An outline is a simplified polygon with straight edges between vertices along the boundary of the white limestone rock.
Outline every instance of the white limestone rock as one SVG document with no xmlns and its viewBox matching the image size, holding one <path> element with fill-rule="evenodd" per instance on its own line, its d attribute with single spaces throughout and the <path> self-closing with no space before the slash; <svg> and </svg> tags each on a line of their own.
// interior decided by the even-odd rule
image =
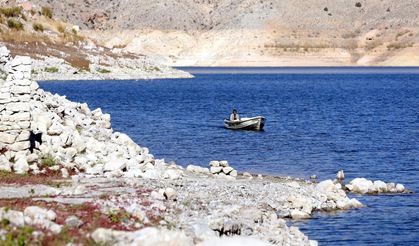
<svg viewBox="0 0 419 246">
<path fill-rule="evenodd" d="M 397 184 L 396 186 L 396 190 L 398 193 L 402 193 L 405 192 L 405 188 L 404 185 L 400 184 Z"/>
<path fill-rule="evenodd" d="M 165 179 L 169 179 L 173 180 L 180 179 L 182 176 L 183 172 L 182 170 L 174 169 L 169 169 L 164 172 L 163 177 Z"/>
<path fill-rule="evenodd" d="M 30 86 L 23 86 L 15 85 L 10 88 L 10 92 L 16 95 L 17 94 L 30 94 L 32 90 L 31 90 Z"/>
<path fill-rule="evenodd" d="M 294 210 L 291 210 L 290 214 L 292 219 L 298 219 L 296 220 L 302 219 L 306 219 L 310 218 L 310 215 L 308 213 L 301 211 L 297 209 L 292 209 Z"/>
<path fill-rule="evenodd" d="M 316 185 L 316 187 L 319 191 L 326 192 L 333 192 L 336 188 L 334 182 L 331 180 L 325 180 L 321 182 Z"/>
<path fill-rule="evenodd" d="M 13 67 L 16 67 L 22 65 L 31 65 L 32 63 L 32 61 L 30 57 L 28 56 L 20 56 L 18 55 L 16 56 L 12 59 L 10 64 L 12 68 Z"/>
<path fill-rule="evenodd" d="M 0 155 L 0 171 L 12 172 L 11 168 L 11 164 L 6 156 L 2 155 Z"/>
<path fill-rule="evenodd" d="M 175 199 L 177 195 L 176 191 L 172 188 L 169 187 L 165 189 L 163 194 L 167 201 L 168 200 L 173 200 Z"/>
<path fill-rule="evenodd" d="M 375 188 L 373 182 L 364 178 L 355 178 L 349 183 L 353 186 L 349 187 L 347 186 L 348 189 L 351 188 L 350 190 L 355 193 L 365 194 L 370 193 L 375 191 Z"/>
<path fill-rule="evenodd" d="M 59 122 L 55 121 L 56 122 L 53 122 L 51 126 L 48 128 L 47 133 L 50 135 L 60 135 L 63 131 L 63 127 Z"/>
<path fill-rule="evenodd" d="M 222 172 L 223 168 L 224 167 L 218 166 L 211 166 L 210 168 L 210 172 L 213 174 L 217 174 L 221 172 Z"/>
<path fill-rule="evenodd" d="M 22 212 L 4 208 L 0 208 L 0 220 L 7 219 L 11 224 L 16 226 L 19 227 L 23 227 L 25 223 L 25 218 L 23 213 Z"/>
<path fill-rule="evenodd" d="M 13 102 L 15 103 L 10 103 L 6 105 L 6 110 L 13 112 L 29 112 L 30 110 L 30 104 L 27 102 Z"/>
<path fill-rule="evenodd" d="M 160 173 L 158 170 L 153 169 L 149 169 L 147 170 L 143 173 L 141 175 L 142 178 L 151 179 L 159 179 L 161 174 Z"/>
<path fill-rule="evenodd" d="M 65 221 L 65 225 L 69 227 L 70 228 L 78 228 L 84 224 L 85 223 L 76 216 L 72 215 L 68 217 L 67 217 Z"/>
<path fill-rule="evenodd" d="M 387 191 L 387 187 L 386 183 L 382 182 L 384 181 L 376 180 L 378 181 L 375 181 L 373 182 L 374 186 L 376 191 L 377 189 L 377 192 L 382 193 L 388 192 Z"/>
<path fill-rule="evenodd" d="M 234 237 L 221 237 L 223 238 L 216 237 L 212 237 L 196 245 L 199 246 L 272 246 L 272 244 L 263 241 L 255 238 L 243 236 L 236 236 Z"/>
<path fill-rule="evenodd" d="M 121 170 L 126 167 L 126 160 L 120 157 L 115 156 L 111 156 L 111 158 L 105 163 L 104 167 L 104 171 L 110 171 Z"/>
<path fill-rule="evenodd" d="M 223 167 L 222 170 L 225 174 L 228 174 L 234 170 L 232 167 L 226 166 L 228 167 Z"/>
<path fill-rule="evenodd" d="M 37 206 L 30 206 L 26 208 L 25 208 L 24 212 L 25 218 L 25 220 L 30 222 L 38 220 L 47 220 L 54 221 L 56 218 L 56 214 L 54 211 L 45 209 Z"/>
<path fill-rule="evenodd" d="M 161 192 L 153 191 L 150 193 L 150 197 L 155 200 L 163 200 L 165 199 L 164 194 L 164 190 L 159 191 Z"/>
<path fill-rule="evenodd" d="M 186 169 L 187 171 L 195 173 L 205 174 L 209 174 L 210 172 L 208 168 L 206 168 L 198 166 L 192 165 L 188 165 Z"/>
<path fill-rule="evenodd" d="M 253 179 L 252 173 L 251 175 L 249 172 L 244 172 L 243 174 L 243 178 L 244 177 L 248 179 Z"/>
<path fill-rule="evenodd" d="M 216 160 L 212 161 L 209 163 L 210 168 L 211 167 L 219 167 L 220 166 L 219 161 L 214 161 Z"/>
<path fill-rule="evenodd" d="M 223 160 L 219 162 L 220 166 L 223 167 L 228 167 L 229 166 L 228 161 L 224 160 Z"/>
<path fill-rule="evenodd" d="M 137 168 L 138 169 L 129 169 L 125 172 L 123 173 L 124 177 L 129 178 L 137 178 L 142 176 L 143 172 L 141 169 Z"/>
<path fill-rule="evenodd" d="M 229 176 L 234 177 L 234 178 L 238 176 L 238 174 L 236 170 L 232 170 L 229 174 Z"/>
<path fill-rule="evenodd" d="M 14 164 L 13 162 L 13 169 L 15 173 L 20 174 L 24 174 L 28 172 L 29 170 L 29 165 L 26 159 L 26 158 L 21 157 L 23 158 L 19 158 Z"/>
<path fill-rule="evenodd" d="M 17 135 L 4 132 L 0 132 L 0 141 L 1 143 L 10 144 L 14 143 L 17 137 Z"/>
</svg>

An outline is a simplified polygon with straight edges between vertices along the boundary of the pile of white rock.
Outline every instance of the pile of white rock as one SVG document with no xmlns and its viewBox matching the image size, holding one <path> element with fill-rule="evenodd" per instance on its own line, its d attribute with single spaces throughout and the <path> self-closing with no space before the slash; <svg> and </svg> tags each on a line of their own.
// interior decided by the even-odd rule
<svg viewBox="0 0 419 246">
<path fill-rule="evenodd" d="M 361 194 L 368 194 L 391 193 L 401 193 L 408 192 L 402 184 L 390 183 L 386 183 L 380 180 L 373 181 L 363 178 L 356 178 L 349 182 L 351 183 L 345 185 L 346 188 L 351 192 Z"/>
<path fill-rule="evenodd" d="M 212 161 L 209 163 L 210 169 L 210 173 L 219 178 L 234 179 L 236 178 L 238 173 L 237 172 L 235 169 L 229 166 L 228 161 L 224 160 L 220 161 Z"/>
<path fill-rule="evenodd" d="M 104 175 L 108 177 L 140 177 L 157 179 L 158 178 L 180 178 L 183 172 L 180 167 L 175 165 L 169 166 L 162 160 L 157 160 L 150 154 L 148 149 L 140 147 L 128 135 L 111 130 L 110 115 L 102 113 L 101 108 L 91 111 L 87 104 L 71 102 L 64 97 L 43 91 L 36 82 L 31 80 L 31 58 L 18 56 L 12 59 L 7 49 L 3 45 L 0 49 L 0 69 L 6 72 L 7 76 L 6 80 L 0 80 L 0 170 L 18 173 L 25 173 L 30 172 L 35 174 L 46 171 L 46 168 L 61 169 L 63 176 L 67 176 L 69 171 L 81 172 L 91 175 Z M 36 148 L 30 153 L 30 133 L 42 133 L 42 144 L 36 143 Z M 45 158 L 49 161 L 46 167 Z"/>
<path fill-rule="evenodd" d="M 34 226 L 50 231 L 55 234 L 60 233 L 62 229 L 62 225 L 60 225 L 54 222 L 57 216 L 54 211 L 35 206 L 30 206 L 25 208 L 23 212 L 5 208 L 0 208 L 0 221 L 5 220 L 13 226 L 18 227 L 23 227 L 26 225 Z"/>
<path fill-rule="evenodd" d="M 210 172 L 209 168 L 202 167 L 200 166 L 192 165 L 188 165 L 186 169 L 188 171 L 194 173 L 203 174 L 207 174 L 207 176 Z"/>
</svg>

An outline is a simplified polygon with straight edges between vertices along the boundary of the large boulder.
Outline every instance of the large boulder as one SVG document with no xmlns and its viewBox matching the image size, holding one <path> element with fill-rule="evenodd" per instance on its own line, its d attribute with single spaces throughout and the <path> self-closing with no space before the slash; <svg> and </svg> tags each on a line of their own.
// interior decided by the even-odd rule
<svg viewBox="0 0 419 246">
<path fill-rule="evenodd" d="M 15 173 L 20 174 L 24 174 L 28 172 L 29 170 L 29 165 L 25 157 L 21 157 L 14 163 L 13 164 L 13 169 Z"/>
<path fill-rule="evenodd" d="M 351 186 L 347 186 L 347 188 L 351 191 L 355 193 L 364 194 L 371 193 L 375 192 L 375 187 L 372 181 L 364 178 L 354 178 L 350 183 Z"/>
<path fill-rule="evenodd" d="M 2 155 L 0 155 L 0 171 L 12 172 L 11 171 L 11 166 L 9 161 L 6 156 Z"/>
</svg>

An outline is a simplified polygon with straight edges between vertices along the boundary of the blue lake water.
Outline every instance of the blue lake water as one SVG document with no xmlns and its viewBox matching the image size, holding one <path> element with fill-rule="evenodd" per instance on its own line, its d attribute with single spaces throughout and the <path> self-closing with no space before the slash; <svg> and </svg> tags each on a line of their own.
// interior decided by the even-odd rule
<svg viewBox="0 0 419 246">
<path fill-rule="evenodd" d="M 419 69 L 392 70 L 376 68 L 370 71 L 366 70 L 336 69 L 324 71 L 315 69 L 307 73 L 304 69 L 285 72 L 260 72 L 256 69 L 250 73 L 207 70 L 192 79 L 153 80 L 143 81 L 97 81 L 41 82 L 41 88 L 66 96 L 71 100 L 88 103 L 92 109 L 98 107 L 112 116 L 113 129 L 129 134 L 140 145 L 149 147 L 152 153 L 157 157 L 183 165 L 194 164 L 207 166 L 210 160 L 225 159 L 234 167 L 241 171 L 305 177 L 316 174 L 320 180 L 333 178 L 338 170 L 343 169 L 348 180 L 357 177 L 402 183 L 413 191 L 419 192 Z M 311 238 L 317 240 L 323 245 L 419 245 L 419 196 L 415 193 L 407 195 L 371 196 L 356 197 L 368 207 L 361 209 L 335 213 L 318 213 L 310 220 L 295 223 Z M 265 115 L 267 121 L 264 132 L 232 131 L 223 128 L 223 121 L 234 107 L 244 116 Z"/>
</svg>

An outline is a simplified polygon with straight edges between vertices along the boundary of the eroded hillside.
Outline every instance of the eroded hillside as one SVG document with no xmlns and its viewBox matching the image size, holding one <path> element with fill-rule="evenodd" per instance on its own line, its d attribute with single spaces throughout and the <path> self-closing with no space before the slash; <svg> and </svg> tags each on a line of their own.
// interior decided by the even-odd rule
<svg viewBox="0 0 419 246">
<path fill-rule="evenodd" d="M 415 0 L 394 1 L 386 0 L 341 0 L 337 1 L 299 0 L 292 1 L 282 0 L 271 1 L 261 0 L 160 0 L 156 1 L 136 0 L 132 1 L 92 0 L 72 0 L 63 2 L 44 0 L 29 1 L 37 5 L 51 7 L 59 18 L 81 26 L 82 33 L 110 48 L 119 47 L 131 52 L 151 55 L 170 65 L 268 65 L 272 66 L 301 65 L 419 65 L 419 25 L 419 1 Z"/>
</svg>

